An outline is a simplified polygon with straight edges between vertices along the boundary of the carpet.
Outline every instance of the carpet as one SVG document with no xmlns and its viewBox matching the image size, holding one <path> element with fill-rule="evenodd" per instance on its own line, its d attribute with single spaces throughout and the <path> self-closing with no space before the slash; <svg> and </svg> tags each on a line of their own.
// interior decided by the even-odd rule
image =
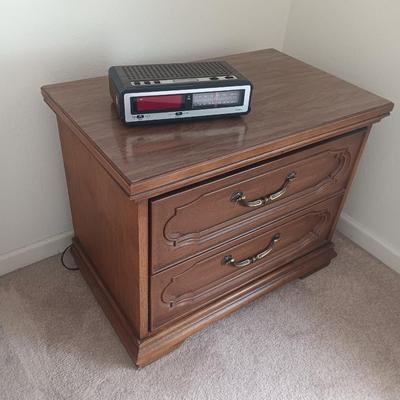
<svg viewBox="0 0 400 400">
<path fill-rule="evenodd" d="M 202 399 L 345 400 L 400 400 L 400 276 L 341 235 L 335 235 L 338 256 L 330 266 L 303 280 L 297 280 L 274 292 L 190 338 L 176 351 L 140 370 L 135 369 L 120 342 L 79 273 L 64 270 L 56 256 L 0 277 L 0 398 L 9 400 L 74 399 L 97 400 Z"/>
</svg>

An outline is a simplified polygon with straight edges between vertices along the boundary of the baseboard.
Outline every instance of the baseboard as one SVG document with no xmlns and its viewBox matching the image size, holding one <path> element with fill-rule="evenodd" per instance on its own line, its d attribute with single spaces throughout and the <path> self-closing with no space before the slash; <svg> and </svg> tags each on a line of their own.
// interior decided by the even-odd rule
<svg viewBox="0 0 400 400">
<path fill-rule="evenodd" d="M 18 249 L 11 252 L 0 255 L 0 276 L 49 257 L 61 252 L 64 248 L 70 244 L 73 235 L 73 231 L 68 231 L 45 239 L 30 245 Z"/>
<path fill-rule="evenodd" d="M 357 244 L 395 271 L 400 273 L 400 253 L 390 244 L 382 240 L 346 213 L 342 213 L 337 226 L 338 230 Z"/>
</svg>

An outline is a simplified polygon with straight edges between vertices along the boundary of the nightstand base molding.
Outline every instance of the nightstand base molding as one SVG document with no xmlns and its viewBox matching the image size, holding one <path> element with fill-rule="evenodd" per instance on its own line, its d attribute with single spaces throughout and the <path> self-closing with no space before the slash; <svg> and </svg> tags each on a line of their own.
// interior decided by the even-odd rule
<svg viewBox="0 0 400 400">
<path fill-rule="evenodd" d="M 74 240 L 73 247 L 73 254 L 83 276 L 118 335 L 136 366 L 141 367 L 145 366 L 165 355 L 177 348 L 190 336 L 222 318 L 247 305 L 267 293 L 295 279 L 306 277 L 328 265 L 336 255 L 332 242 L 288 264 L 219 299 L 187 317 L 157 332 L 143 340 L 139 340 L 130 324 L 109 292 L 96 273 L 94 268 L 82 250 L 78 242 Z"/>
</svg>

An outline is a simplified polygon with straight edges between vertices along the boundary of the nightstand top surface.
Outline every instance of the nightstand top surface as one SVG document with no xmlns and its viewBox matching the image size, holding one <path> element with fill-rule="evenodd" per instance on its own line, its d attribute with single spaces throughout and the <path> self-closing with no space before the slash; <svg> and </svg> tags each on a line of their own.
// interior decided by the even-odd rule
<svg viewBox="0 0 400 400">
<path fill-rule="evenodd" d="M 127 127 L 119 119 L 110 98 L 107 76 L 45 86 L 41 89 L 45 100 L 63 121 L 67 123 L 128 194 L 135 196 L 144 193 L 162 193 L 162 187 L 183 183 L 187 184 L 222 173 L 293 150 L 377 121 L 392 110 L 393 104 L 389 101 L 273 49 L 268 49 L 219 58 L 226 60 L 253 82 L 254 88 L 250 114 L 242 117 L 214 119 L 198 121 Z"/>
</svg>

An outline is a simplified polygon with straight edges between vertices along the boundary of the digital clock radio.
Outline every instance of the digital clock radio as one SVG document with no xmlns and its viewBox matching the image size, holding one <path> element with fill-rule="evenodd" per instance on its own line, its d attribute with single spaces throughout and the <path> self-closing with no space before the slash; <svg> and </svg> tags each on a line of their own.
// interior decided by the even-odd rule
<svg viewBox="0 0 400 400">
<path fill-rule="evenodd" d="M 205 62 L 120 66 L 112 66 L 109 70 L 109 83 L 111 96 L 121 120 L 127 124 L 153 123 L 157 122 L 207 118 L 221 116 L 234 116 L 249 113 L 252 86 L 249 80 L 225 62 L 215 61 L 213 62 Z"/>
</svg>

